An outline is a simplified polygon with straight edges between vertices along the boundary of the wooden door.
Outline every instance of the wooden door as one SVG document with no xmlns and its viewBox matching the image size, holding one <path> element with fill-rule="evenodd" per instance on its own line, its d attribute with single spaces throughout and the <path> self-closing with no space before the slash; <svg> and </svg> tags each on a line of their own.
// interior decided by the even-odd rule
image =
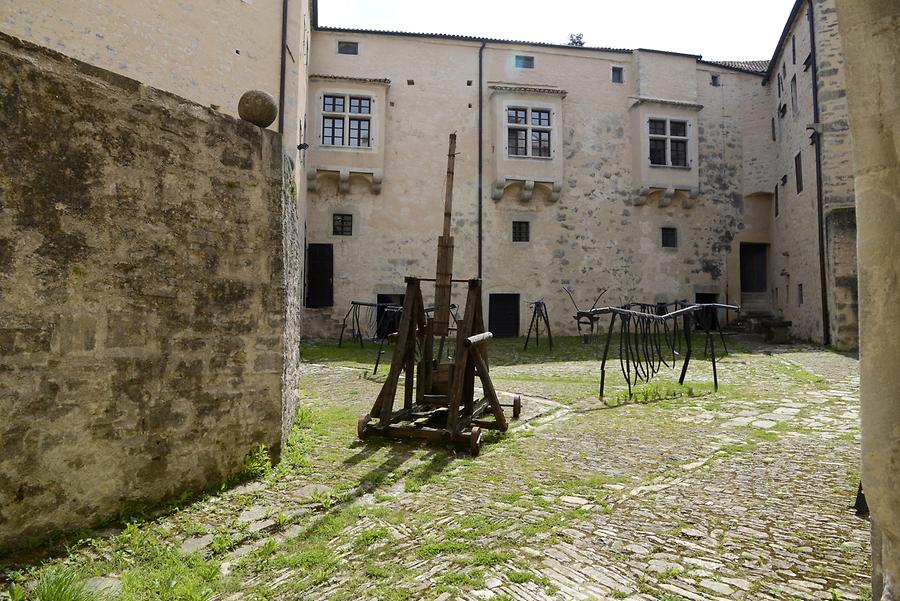
<svg viewBox="0 0 900 601">
<path fill-rule="evenodd" d="M 509 337 L 516 337 L 519 335 L 520 305 L 520 294 L 489 294 L 489 308 L 488 329 L 492 332 L 494 337 L 500 338 Z"/>
<path fill-rule="evenodd" d="M 767 245 L 763 244 L 741 244 L 740 249 L 740 259 L 741 293 L 758 293 L 767 291 Z"/>
<path fill-rule="evenodd" d="M 333 244 L 309 244 L 307 248 L 306 293 L 306 301 L 305 306 L 309 308 L 316 308 L 333 306 Z"/>
</svg>

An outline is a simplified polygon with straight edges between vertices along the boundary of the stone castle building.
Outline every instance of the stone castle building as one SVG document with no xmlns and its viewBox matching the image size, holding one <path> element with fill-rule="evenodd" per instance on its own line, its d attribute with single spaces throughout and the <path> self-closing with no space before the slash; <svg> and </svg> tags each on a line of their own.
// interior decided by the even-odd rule
<svg viewBox="0 0 900 601">
<path fill-rule="evenodd" d="M 791 321 L 793 336 L 851 349 L 857 345 L 854 197 L 840 45 L 833 0 L 796 1 L 771 61 L 717 62 L 662 50 L 589 48 L 432 34 L 412 34 L 317 27 L 314 2 L 287 0 L 282 4 L 245 2 L 159 11 L 152 2 L 116 9 L 113 22 L 75 1 L 52 11 L 35 4 L 17 6 L 0 17 L 0 29 L 233 114 L 240 94 L 251 87 L 269 91 L 283 108 L 278 126 L 297 168 L 299 213 L 306 224 L 305 336 L 334 337 L 351 300 L 398 302 L 406 274 L 425 276 L 434 270 L 447 133 L 456 130 L 459 140 L 454 208 L 455 272 L 459 277 L 483 276 L 490 327 L 498 335 L 525 334 L 528 300 L 545 299 L 555 332 L 573 333 L 572 307 L 561 287 L 571 287 L 579 303 L 588 305 L 605 288 L 604 304 L 680 299 L 726 302 Z"/>
<path fill-rule="evenodd" d="M 796 0 L 771 61 L 719 62 L 663 50 L 590 48 L 444 35 L 319 28 L 315 0 L 109 3 L 5 3 L 0 8 L 0 84 L 3 175 L 0 184 L 0 396 L 7 418 L 0 438 L 0 549 L 18 536 L 83 525 L 88 516 L 113 515 L 123 502 L 160 500 L 237 470 L 248 448 L 261 443 L 277 450 L 291 426 L 300 337 L 334 337 L 351 300 L 399 302 L 405 275 L 432 275 L 441 220 L 447 134 L 458 135 L 454 204 L 455 278 L 483 277 L 489 328 L 499 336 L 525 333 L 528 300 L 545 299 L 555 333 L 575 333 L 565 286 L 586 306 L 605 288 L 604 304 L 679 299 L 728 302 L 790 321 L 794 336 L 849 349 L 857 345 L 856 219 L 841 43 L 833 0 Z M 267 132 L 235 119 L 239 97 L 250 88 L 270 92 L 281 111 Z M 78 482 L 59 476 L 62 455 L 83 474 Z"/>
</svg>

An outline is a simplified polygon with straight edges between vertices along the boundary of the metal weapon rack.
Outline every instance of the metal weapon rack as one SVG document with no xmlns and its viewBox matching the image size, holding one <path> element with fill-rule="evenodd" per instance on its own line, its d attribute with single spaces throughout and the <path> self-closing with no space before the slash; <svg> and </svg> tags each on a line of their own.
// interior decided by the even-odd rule
<svg viewBox="0 0 900 601">
<path fill-rule="evenodd" d="M 493 334 L 484 328 L 481 279 L 452 280 L 453 238 L 450 234 L 456 135 L 450 134 L 444 206 L 443 234 L 438 240 L 436 278 L 406 277 L 406 292 L 389 373 L 370 412 L 362 416 L 358 423 L 358 436 L 362 439 L 374 434 L 398 438 L 417 439 L 464 447 L 474 456 L 479 453 L 482 440 L 482 429 L 507 430 L 508 422 L 489 374 L 487 345 Z M 450 303 L 452 283 L 468 282 L 468 289 L 463 318 L 450 328 Z M 440 338 L 441 349 L 446 338 L 454 328 L 456 333 L 454 360 L 447 364 L 434 357 L 435 338 Z M 435 283 L 434 317 L 427 317 L 421 289 L 422 281 Z M 401 374 L 405 376 L 402 409 L 394 407 Z M 475 399 L 475 376 L 480 379 L 484 397 Z M 514 418 L 518 417 L 521 406 L 519 396 L 512 403 Z M 481 419 L 492 414 L 493 420 Z"/>
</svg>

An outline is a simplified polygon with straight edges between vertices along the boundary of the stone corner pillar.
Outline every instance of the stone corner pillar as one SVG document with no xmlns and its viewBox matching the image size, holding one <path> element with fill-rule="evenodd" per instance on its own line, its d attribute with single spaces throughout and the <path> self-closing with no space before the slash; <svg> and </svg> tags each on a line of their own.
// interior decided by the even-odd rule
<svg viewBox="0 0 900 601">
<path fill-rule="evenodd" d="M 873 533 L 873 600 L 900 601 L 900 368 L 900 247 L 900 54 L 900 3 L 896 0 L 837 0 L 836 4 L 847 75 L 847 95 L 853 144 L 857 215 L 860 323 L 862 462 L 862 480 L 871 514 Z"/>
</svg>

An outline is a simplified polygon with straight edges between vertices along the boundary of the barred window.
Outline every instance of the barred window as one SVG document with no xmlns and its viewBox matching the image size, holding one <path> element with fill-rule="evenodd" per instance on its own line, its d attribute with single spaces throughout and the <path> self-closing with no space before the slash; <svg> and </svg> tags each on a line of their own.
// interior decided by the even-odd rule
<svg viewBox="0 0 900 601">
<path fill-rule="evenodd" d="M 333 216 L 333 235 L 338 236 L 351 236 L 353 227 L 353 218 L 352 214 L 341 214 L 335 213 Z"/>
<path fill-rule="evenodd" d="M 507 115 L 507 156 L 551 158 L 552 154 L 551 138 L 552 134 L 552 109 L 521 107 L 510 107 L 506 109 Z"/>
<path fill-rule="evenodd" d="M 619 84 L 624 83 L 624 67 L 613 66 L 611 69 L 611 79 L 612 83 L 617 83 Z"/>
<path fill-rule="evenodd" d="M 512 221 L 512 238 L 513 242 L 530 242 L 530 223 L 527 221 Z"/>
<path fill-rule="evenodd" d="M 678 248 L 677 229 L 673 227 L 663 227 L 661 230 L 661 245 L 665 248 Z"/>
<path fill-rule="evenodd" d="M 369 97 L 334 94 L 325 94 L 322 98 L 322 108 L 323 116 L 322 120 L 321 143 L 326 146 L 347 146 L 355 148 L 371 148 L 371 117 L 373 100 Z"/>
<path fill-rule="evenodd" d="M 338 41 L 338 53 L 348 55 L 358 55 L 358 43 L 349 41 Z"/>
</svg>

